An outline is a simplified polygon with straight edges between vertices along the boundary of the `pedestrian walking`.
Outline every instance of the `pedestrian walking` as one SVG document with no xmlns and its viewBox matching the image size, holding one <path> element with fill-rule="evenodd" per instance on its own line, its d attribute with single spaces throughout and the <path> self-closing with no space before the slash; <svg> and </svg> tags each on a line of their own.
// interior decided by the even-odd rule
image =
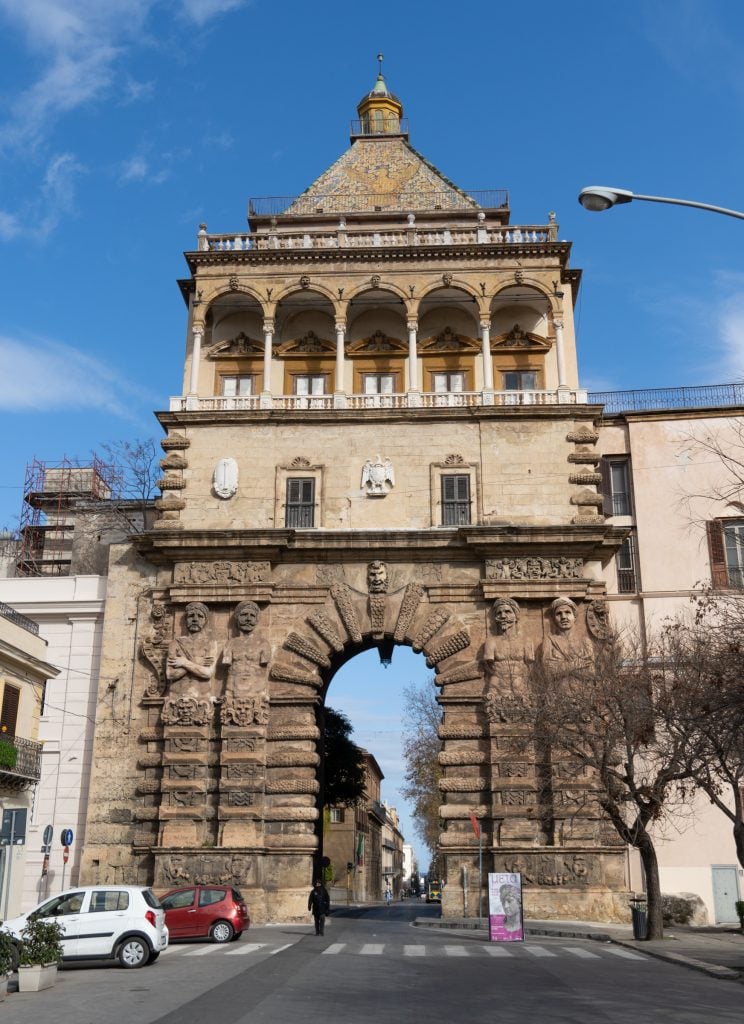
<svg viewBox="0 0 744 1024">
<path fill-rule="evenodd" d="M 329 912 L 330 906 L 330 898 L 328 892 L 322 884 L 320 880 L 316 880 L 308 898 L 308 909 L 314 918 L 315 930 L 316 935 L 324 935 L 325 919 Z"/>
<path fill-rule="evenodd" d="M 385 891 L 385 900 L 388 907 L 390 906 L 392 899 L 392 891 L 390 887 L 387 887 Z"/>
</svg>

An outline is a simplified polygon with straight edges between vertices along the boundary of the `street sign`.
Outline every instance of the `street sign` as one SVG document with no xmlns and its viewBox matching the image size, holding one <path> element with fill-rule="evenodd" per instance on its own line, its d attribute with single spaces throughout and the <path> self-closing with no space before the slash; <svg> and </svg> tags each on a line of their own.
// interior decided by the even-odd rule
<svg viewBox="0 0 744 1024">
<path fill-rule="evenodd" d="M 69 848 L 66 844 L 63 848 L 63 861 L 66 865 L 69 859 Z"/>
<path fill-rule="evenodd" d="M 73 831 L 68 828 L 62 831 L 61 836 L 61 842 L 63 846 L 68 847 L 72 844 L 73 840 Z"/>
<path fill-rule="evenodd" d="M 47 846 L 52 843 L 53 837 L 53 829 L 52 825 L 47 825 L 44 830 L 43 835 L 43 845 Z"/>
</svg>

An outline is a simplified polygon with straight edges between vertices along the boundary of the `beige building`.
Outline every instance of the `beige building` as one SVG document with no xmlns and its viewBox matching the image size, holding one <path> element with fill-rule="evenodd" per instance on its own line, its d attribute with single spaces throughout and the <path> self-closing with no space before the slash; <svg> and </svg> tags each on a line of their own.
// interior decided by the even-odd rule
<svg viewBox="0 0 744 1024">
<path fill-rule="evenodd" d="M 332 903 L 354 902 L 361 903 L 380 900 L 383 887 L 382 868 L 383 833 L 386 817 L 384 805 L 380 803 L 380 786 L 384 776 L 374 756 L 364 750 L 365 789 L 363 798 L 356 805 L 349 807 L 330 807 L 324 833 L 324 856 L 329 858 L 332 872 L 329 889 Z"/>
<path fill-rule="evenodd" d="M 385 811 L 385 821 L 382 828 L 382 864 L 383 890 L 391 893 L 394 899 L 399 899 L 404 888 L 403 849 L 403 836 L 400 830 L 400 821 L 396 808 L 390 806 L 383 800 L 383 807 Z"/>
<path fill-rule="evenodd" d="M 605 403 L 597 445 L 608 521 L 629 530 L 615 561 L 603 573 L 614 622 L 643 636 L 659 631 L 667 618 L 692 615 L 690 598 L 705 585 L 722 594 L 740 591 L 744 583 L 744 514 L 736 507 L 737 463 L 744 455 L 741 432 L 744 425 L 744 387 L 735 385 L 598 395 Z M 692 893 L 704 900 L 710 923 L 737 922 L 734 904 L 744 893 L 744 870 L 738 863 L 730 823 L 706 798 L 698 797 L 683 815 L 666 826 L 657 838 L 662 890 L 666 893 Z M 635 856 L 630 862 L 632 888 L 642 891 L 643 882 Z"/>
<path fill-rule="evenodd" d="M 0 606 L 0 814 L 0 920 L 15 916 L 21 911 L 27 860 L 33 851 L 30 829 L 34 794 L 41 777 L 41 744 L 39 740 L 39 721 L 44 703 L 46 681 L 55 677 L 58 670 L 48 662 L 47 642 L 39 636 L 38 625 L 3 602 Z"/>
</svg>

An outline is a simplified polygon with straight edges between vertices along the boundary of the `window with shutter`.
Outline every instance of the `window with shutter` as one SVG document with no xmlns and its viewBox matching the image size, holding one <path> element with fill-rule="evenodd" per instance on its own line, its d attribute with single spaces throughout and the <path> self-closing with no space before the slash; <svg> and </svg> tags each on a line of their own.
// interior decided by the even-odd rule
<svg viewBox="0 0 744 1024">
<path fill-rule="evenodd" d="M 287 491 L 285 524 L 286 528 L 305 528 L 314 526 L 315 492 L 315 479 L 311 478 L 288 478 L 287 483 Z"/>
<path fill-rule="evenodd" d="M 3 691 L 2 704 L 0 712 L 0 729 L 4 730 L 2 734 L 8 736 L 15 736 L 17 723 L 20 699 L 20 688 L 14 686 L 5 682 Z"/>
<path fill-rule="evenodd" d="M 723 523 L 719 520 L 711 520 L 706 525 L 712 584 L 714 588 L 726 588 L 728 584 L 728 575 L 726 565 L 726 557 L 723 532 Z"/>
<path fill-rule="evenodd" d="M 463 474 L 448 474 L 441 477 L 442 499 L 442 526 L 450 526 L 469 525 L 471 521 L 470 500 L 470 476 Z"/>
</svg>

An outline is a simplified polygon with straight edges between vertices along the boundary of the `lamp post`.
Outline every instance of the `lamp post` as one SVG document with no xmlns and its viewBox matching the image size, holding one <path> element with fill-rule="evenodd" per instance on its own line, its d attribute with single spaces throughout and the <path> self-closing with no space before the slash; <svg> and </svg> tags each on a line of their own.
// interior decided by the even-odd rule
<svg viewBox="0 0 744 1024">
<path fill-rule="evenodd" d="M 722 214 L 739 219 L 744 219 L 744 213 L 713 205 L 689 200 L 658 196 L 636 194 L 628 190 L 605 186 L 590 186 L 581 190 L 578 197 L 580 204 L 586 209 L 592 212 L 602 212 L 616 205 L 628 203 L 634 200 L 640 200 L 692 207 Z"/>
</svg>

